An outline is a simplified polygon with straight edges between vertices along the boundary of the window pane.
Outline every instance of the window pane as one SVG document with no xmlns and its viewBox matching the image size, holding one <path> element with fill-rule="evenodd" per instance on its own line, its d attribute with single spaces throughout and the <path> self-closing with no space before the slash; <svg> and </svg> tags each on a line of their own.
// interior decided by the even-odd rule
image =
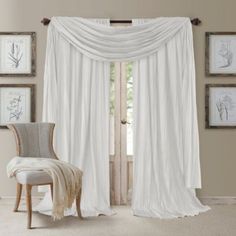
<svg viewBox="0 0 236 236">
<path fill-rule="evenodd" d="M 113 63 L 111 63 L 110 72 L 110 125 L 109 131 L 110 129 L 110 136 L 109 143 L 110 141 L 110 146 L 109 151 L 110 149 L 110 155 L 114 155 L 115 153 L 115 64 Z"/>
<path fill-rule="evenodd" d="M 127 90 L 127 129 L 127 155 L 133 155 L 133 86 L 132 67 L 132 63 L 130 62 L 126 64 L 126 72 Z"/>
</svg>

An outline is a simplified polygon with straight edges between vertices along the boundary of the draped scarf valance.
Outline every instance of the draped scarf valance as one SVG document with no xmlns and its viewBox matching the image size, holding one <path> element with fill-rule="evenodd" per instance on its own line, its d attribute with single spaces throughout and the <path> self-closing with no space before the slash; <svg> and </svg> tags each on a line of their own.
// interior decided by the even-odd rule
<svg viewBox="0 0 236 236">
<path fill-rule="evenodd" d="M 171 39 L 173 38 L 175 34 L 181 30 L 183 31 L 183 44 L 191 37 L 191 23 L 189 18 L 177 17 L 170 18 L 166 17 L 153 19 L 143 24 L 122 28 L 107 26 L 103 25 L 91 20 L 77 17 L 76 18 L 68 17 L 53 17 L 49 26 L 48 34 L 52 34 L 54 38 L 59 34 L 74 46 L 83 54 L 95 60 L 110 61 L 130 61 L 139 59 L 152 54 L 156 52 Z"/>
</svg>

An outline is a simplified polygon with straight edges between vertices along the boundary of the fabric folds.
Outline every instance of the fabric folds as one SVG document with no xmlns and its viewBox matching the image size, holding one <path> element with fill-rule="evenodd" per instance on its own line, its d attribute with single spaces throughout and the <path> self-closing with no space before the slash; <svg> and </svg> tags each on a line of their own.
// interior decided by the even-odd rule
<svg viewBox="0 0 236 236">
<path fill-rule="evenodd" d="M 49 29 L 46 56 L 46 60 L 44 80 L 44 94 L 43 117 L 44 121 L 50 121 L 56 123 L 55 130 L 54 145 L 57 154 L 61 160 L 71 163 L 83 170 L 82 188 L 81 211 L 83 216 L 96 216 L 100 214 L 110 215 L 113 214 L 110 208 L 109 179 L 109 87 L 110 65 L 108 62 L 104 62 L 92 60 L 78 50 L 72 45 L 58 32 L 54 32 Z M 109 20 L 98 20 L 98 24 L 109 24 Z M 45 209 L 46 201 L 38 210 Z"/>
<path fill-rule="evenodd" d="M 179 17 L 167 18 L 156 18 L 139 25 L 126 27 L 122 28 L 107 26 L 103 24 L 98 24 L 95 22 L 87 19 L 76 17 L 78 18 L 70 17 L 53 17 L 49 26 L 49 30 L 54 34 L 59 34 L 84 55 L 94 60 L 107 61 L 130 61 L 139 59 L 149 55 L 157 51 L 178 32 L 187 25 L 191 24 L 188 18 Z"/>
<path fill-rule="evenodd" d="M 202 205 L 196 197 L 194 188 L 201 188 L 201 183 L 199 153 L 199 144 L 195 87 L 195 73 L 193 51 L 193 45 L 191 31 L 191 25 L 187 24 L 183 29 L 170 40 L 158 51 L 142 59 L 135 61 L 133 65 L 134 87 L 134 176 L 132 206 L 135 215 L 150 217 L 169 218 L 188 216 L 192 216 L 210 209 Z M 134 20 L 132 24 L 143 24 L 142 20 Z"/>
<path fill-rule="evenodd" d="M 55 139 L 55 148 L 60 158 L 78 166 L 84 173 L 82 188 L 82 215 L 87 216 L 92 216 L 100 214 L 111 214 L 109 196 L 109 93 L 110 61 L 134 61 L 134 183 L 132 207 L 135 215 L 165 218 L 170 218 L 188 215 L 194 215 L 209 209 L 201 204 L 195 195 L 194 189 L 201 187 L 198 131 L 195 86 L 195 75 L 192 30 L 190 20 L 182 17 L 164 18 L 158 18 L 150 20 L 134 20 L 134 25 L 124 28 L 110 27 L 108 20 L 97 21 L 75 17 L 53 17 L 49 26 L 44 81 L 44 92 L 43 121 L 56 122 Z"/>
<path fill-rule="evenodd" d="M 22 172 L 33 171 L 39 171 L 37 172 L 43 171 L 47 173 L 51 177 L 53 185 L 53 199 L 52 216 L 54 220 L 58 220 L 64 218 L 64 210 L 71 208 L 73 203 L 75 199 L 79 193 L 81 186 L 82 172 L 78 168 L 71 164 L 54 159 L 50 158 L 25 157 L 17 156 L 10 161 L 7 166 L 7 171 L 8 177 L 14 177 L 17 173 Z"/>
</svg>

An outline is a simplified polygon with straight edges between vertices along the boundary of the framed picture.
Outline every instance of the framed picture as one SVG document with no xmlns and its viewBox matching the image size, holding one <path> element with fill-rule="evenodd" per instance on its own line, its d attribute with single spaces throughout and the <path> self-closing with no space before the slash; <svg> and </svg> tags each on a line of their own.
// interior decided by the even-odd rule
<svg viewBox="0 0 236 236">
<path fill-rule="evenodd" d="M 5 77 L 10 76 L 23 76 L 21 77 L 30 76 L 35 76 L 36 72 L 36 32 L 0 32 L 0 75 Z"/>
<path fill-rule="evenodd" d="M 206 54 L 205 65 L 206 75 L 209 76 L 236 76 L 236 32 L 206 32 Z"/>
<path fill-rule="evenodd" d="M 206 89 L 205 101 L 206 115 L 205 119 L 206 123 L 206 128 L 236 128 L 236 84 L 227 84 L 221 85 L 217 84 L 207 84 L 205 89 Z"/>
<path fill-rule="evenodd" d="M 34 122 L 35 120 L 35 85 L 31 84 L 0 84 L 0 128 L 7 128 L 6 125 L 10 123 L 17 123 Z"/>
</svg>

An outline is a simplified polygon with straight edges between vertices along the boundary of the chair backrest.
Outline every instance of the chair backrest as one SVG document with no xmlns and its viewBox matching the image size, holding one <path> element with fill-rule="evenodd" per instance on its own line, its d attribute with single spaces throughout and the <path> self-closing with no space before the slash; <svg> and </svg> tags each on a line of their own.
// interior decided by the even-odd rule
<svg viewBox="0 0 236 236">
<path fill-rule="evenodd" d="M 14 134 L 16 139 L 17 149 L 17 155 L 23 157 L 36 157 L 51 158 L 58 159 L 54 151 L 53 146 L 53 133 L 55 125 L 56 124 L 50 123 L 20 123 L 16 124 L 7 124 L 8 128 L 12 130 Z"/>
</svg>

